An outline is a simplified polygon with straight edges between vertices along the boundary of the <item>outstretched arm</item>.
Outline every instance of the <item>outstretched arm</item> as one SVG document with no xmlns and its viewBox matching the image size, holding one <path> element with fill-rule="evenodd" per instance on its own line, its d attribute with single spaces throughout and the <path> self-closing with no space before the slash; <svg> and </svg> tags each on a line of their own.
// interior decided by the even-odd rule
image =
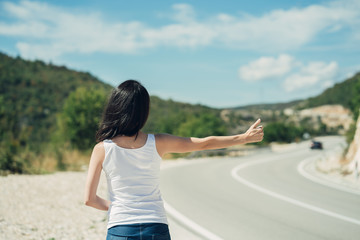
<svg viewBox="0 0 360 240">
<path fill-rule="evenodd" d="M 85 204 L 92 207 L 97 208 L 97 209 L 107 211 L 109 207 L 110 203 L 111 202 L 100 197 L 96 194 L 101 173 L 102 167 L 102 163 L 104 159 L 105 155 L 105 151 L 104 148 L 103 143 L 98 143 L 94 148 L 91 156 L 89 166 L 85 190 Z"/>
<path fill-rule="evenodd" d="M 157 149 L 160 156 L 162 156 L 167 153 L 180 153 L 196 151 L 203 150 L 224 148 L 236 145 L 242 144 L 262 141 L 263 137 L 263 128 L 259 125 L 261 121 L 259 118 L 244 134 L 240 134 L 232 136 L 211 136 L 203 138 L 186 137 L 179 137 L 167 134 L 157 134 L 156 137 Z"/>
</svg>

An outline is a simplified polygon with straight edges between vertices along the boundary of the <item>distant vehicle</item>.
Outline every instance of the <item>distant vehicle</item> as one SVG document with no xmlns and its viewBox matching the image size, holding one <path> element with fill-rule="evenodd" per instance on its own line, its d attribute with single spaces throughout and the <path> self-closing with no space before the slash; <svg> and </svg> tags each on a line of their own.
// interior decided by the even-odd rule
<svg viewBox="0 0 360 240">
<path fill-rule="evenodd" d="M 323 146 L 321 142 L 317 141 L 312 141 L 310 148 L 313 149 L 323 149 Z"/>
</svg>

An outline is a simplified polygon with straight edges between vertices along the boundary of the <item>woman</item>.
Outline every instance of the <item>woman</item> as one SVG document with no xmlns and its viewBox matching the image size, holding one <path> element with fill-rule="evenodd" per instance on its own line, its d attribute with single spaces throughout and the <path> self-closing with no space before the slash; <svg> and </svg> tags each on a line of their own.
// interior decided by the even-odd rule
<svg viewBox="0 0 360 240">
<path fill-rule="evenodd" d="M 170 239 L 166 215 L 159 188 L 159 182 L 160 164 L 162 156 L 167 153 L 180 153 L 211 149 L 224 148 L 235 145 L 261 141 L 263 137 L 263 130 L 258 119 L 244 134 L 229 136 L 212 136 L 203 138 L 185 137 L 179 137 L 167 134 L 147 134 L 141 131 L 147 120 L 149 113 L 150 100 L 148 92 L 138 81 L 128 80 L 119 85 L 112 93 L 103 114 L 103 118 L 96 136 L 98 142 L 95 146 L 91 155 L 85 191 L 85 204 L 98 209 L 108 211 L 107 239 L 149 239 L 166 240 Z M 106 173 L 110 201 L 99 197 L 96 193 L 102 169 Z"/>
</svg>

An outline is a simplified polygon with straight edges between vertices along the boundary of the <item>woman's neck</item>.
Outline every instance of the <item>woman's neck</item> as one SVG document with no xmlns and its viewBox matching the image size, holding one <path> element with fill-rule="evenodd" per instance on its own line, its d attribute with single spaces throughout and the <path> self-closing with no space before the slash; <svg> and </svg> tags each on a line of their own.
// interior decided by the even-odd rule
<svg viewBox="0 0 360 240">
<path fill-rule="evenodd" d="M 147 140 L 147 134 L 140 131 L 139 132 L 139 133 L 132 136 L 123 136 L 119 135 L 111 139 L 114 143 L 121 147 L 126 148 L 132 149 L 139 148 L 145 145 L 145 144 Z"/>
</svg>

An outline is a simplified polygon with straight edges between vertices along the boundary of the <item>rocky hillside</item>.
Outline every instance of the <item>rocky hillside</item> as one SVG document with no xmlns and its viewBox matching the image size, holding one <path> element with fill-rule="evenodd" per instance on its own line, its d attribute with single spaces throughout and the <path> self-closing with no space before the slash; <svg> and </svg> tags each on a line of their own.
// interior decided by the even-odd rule
<svg viewBox="0 0 360 240">
<path fill-rule="evenodd" d="M 314 128 L 318 129 L 322 123 L 329 129 L 333 129 L 333 132 L 336 132 L 340 134 L 343 134 L 349 130 L 350 126 L 353 122 L 352 114 L 350 110 L 339 104 L 335 104 L 333 105 L 324 105 L 316 107 L 299 110 L 295 110 L 290 108 L 284 110 L 284 114 L 290 119 L 295 122 L 301 122 L 305 121 L 305 120 L 314 125 Z"/>
<path fill-rule="evenodd" d="M 357 115 L 359 110 L 360 96 L 360 73 L 356 73 L 353 77 L 347 79 L 340 83 L 335 84 L 334 86 L 327 89 L 321 94 L 317 96 L 308 99 L 300 103 L 298 107 L 303 109 L 306 108 L 311 108 L 323 105 L 331 104 L 331 105 L 335 104 L 339 104 L 351 110 L 357 118 Z"/>
<path fill-rule="evenodd" d="M 348 162 L 350 162 L 349 167 L 350 172 L 352 172 L 355 170 L 356 166 L 356 161 L 357 163 L 357 170 L 360 171 L 360 115 L 359 117 L 356 124 L 356 130 L 353 141 L 352 142 L 345 157 L 345 161 Z"/>
</svg>

